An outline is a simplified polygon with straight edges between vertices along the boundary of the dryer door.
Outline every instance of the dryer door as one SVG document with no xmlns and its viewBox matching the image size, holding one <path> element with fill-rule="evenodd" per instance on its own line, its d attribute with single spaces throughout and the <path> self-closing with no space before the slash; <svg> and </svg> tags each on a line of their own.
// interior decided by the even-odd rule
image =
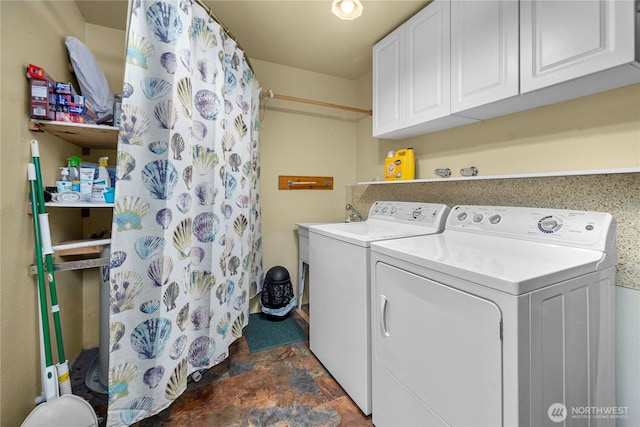
<svg viewBox="0 0 640 427">
<path fill-rule="evenodd" d="M 375 267 L 375 286 L 372 298 L 373 338 L 373 421 L 376 426 L 399 425 L 502 426 L 502 365 L 501 312 L 497 305 L 489 301 L 378 261 Z"/>
</svg>

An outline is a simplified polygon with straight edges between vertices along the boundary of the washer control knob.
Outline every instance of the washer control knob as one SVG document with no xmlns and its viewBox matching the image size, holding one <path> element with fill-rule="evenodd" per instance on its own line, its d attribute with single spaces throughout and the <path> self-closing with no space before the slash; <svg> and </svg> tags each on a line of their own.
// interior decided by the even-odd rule
<svg viewBox="0 0 640 427">
<path fill-rule="evenodd" d="M 540 225 L 543 229 L 547 231 L 551 231 L 555 229 L 558 225 L 558 221 L 552 217 L 550 217 L 544 219 L 540 221 Z"/>
<path fill-rule="evenodd" d="M 420 218 L 422 215 L 422 208 L 416 208 L 415 210 L 414 208 L 412 215 L 414 219 Z"/>
<path fill-rule="evenodd" d="M 473 222 L 477 223 L 481 222 L 483 218 L 483 214 L 479 213 L 475 213 L 473 217 Z"/>
<path fill-rule="evenodd" d="M 386 206 L 384 206 L 381 211 L 381 213 L 386 214 L 388 210 L 388 207 Z"/>
<path fill-rule="evenodd" d="M 459 221 L 461 222 L 464 221 L 467 217 L 468 216 L 466 212 L 462 212 L 457 215 L 458 222 Z"/>
<path fill-rule="evenodd" d="M 492 224 L 497 224 L 501 221 L 501 217 L 499 214 L 495 214 L 489 218 L 489 222 Z"/>
<path fill-rule="evenodd" d="M 391 215 L 393 215 L 397 212 L 398 208 L 395 206 L 394 205 L 391 209 Z"/>
</svg>

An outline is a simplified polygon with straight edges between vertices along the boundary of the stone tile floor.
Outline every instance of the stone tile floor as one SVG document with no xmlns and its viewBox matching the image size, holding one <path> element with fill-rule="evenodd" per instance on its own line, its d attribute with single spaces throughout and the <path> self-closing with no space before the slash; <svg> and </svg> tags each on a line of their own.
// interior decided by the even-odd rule
<svg viewBox="0 0 640 427">
<path fill-rule="evenodd" d="M 159 414 L 136 423 L 135 427 L 168 426 L 211 427 L 272 426 L 276 427 L 346 426 L 351 427 L 372 426 L 371 417 L 366 417 L 310 351 L 308 340 L 250 354 L 245 338 L 241 337 L 230 348 L 230 356 L 223 362 L 205 372 L 199 382 L 189 381 L 187 389 L 173 404 Z M 107 407 L 107 396 L 92 392 L 84 384 L 85 373 L 98 350 L 94 349 L 83 352 L 72 367 L 72 381 L 74 393 L 89 401 L 102 421 L 100 425 L 104 427 Z M 305 313 L 299 314 L 294 310 L 293 316 L 308 333 Z"/>
</svg>

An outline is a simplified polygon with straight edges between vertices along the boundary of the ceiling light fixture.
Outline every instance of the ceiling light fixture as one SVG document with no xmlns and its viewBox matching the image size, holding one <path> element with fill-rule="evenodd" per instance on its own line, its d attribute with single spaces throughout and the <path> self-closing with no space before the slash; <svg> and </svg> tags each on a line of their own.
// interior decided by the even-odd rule
<svg viewBox="0 0 640 427">
<path fill-rule="evenodd" d="M 338 17 L 343 20 L 352 20 L 362 15 L 363 7 L 359 0 L 333 0 L 332 7 L 332 13 Z"/>
</svg>

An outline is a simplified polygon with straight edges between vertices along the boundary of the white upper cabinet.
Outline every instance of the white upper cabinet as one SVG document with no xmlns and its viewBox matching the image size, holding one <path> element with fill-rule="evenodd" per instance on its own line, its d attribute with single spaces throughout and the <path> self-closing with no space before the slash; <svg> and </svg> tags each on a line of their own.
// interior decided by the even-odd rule
<svg viewBox="0 0 640 427">
<path fill-rule="evenodd" d="M 405 23 L 406 44 L 407 52 L 406 61 L 407 65 L 406 72 L 406 125 L 411 126 L 430 120 L 436 119 L 450 114 L 450 96 L 449 92 L 450 82 L 450 9 L 448 1 L 435 1 L 429 6 L 424 9 Z"/>
<path fill-rule="evenodd" d="M 373 50 L 373 103 L 374 107 L 373 112 L 373 135 L 384 134 L 403 127 L 405 95 L 404 80 L 405 59 L 404 42 L 404 32 L 399 29 L 389 35 L 375 46 Z"/>
<path fill-rule="evenodd" d="M 373 137 L 406 138 L 572 99 L 633 84 L 640 83 L 640 3 L 636 0 L 435 0 L 425 8 L 373 47 Z"/>
<path fill-rule="evenodd" d="M 405 23 L 374 46 L 373 53 L 373 137 L 401 139 L 468 123 L 476 120 L 451 115 L 450 100 L 450 0 L 435 0 Z"/>
<path fill-rule="evenodd" d="M 522 0 L 520 4 L 521 12 L 520 26 L 521 44 L 521 92 L 525 93 L 602 71 L 634 61 L 637 35 L 635 29 L 637 14 L 633 0 Z"/>
<path fill-rule="evenodd" d="M 518 95 L 519 91 L 519 11 L 518 2 L 511 0 L 477 1 L 451 1 L 451 112 L 455 113 Z"/>
</svg>

